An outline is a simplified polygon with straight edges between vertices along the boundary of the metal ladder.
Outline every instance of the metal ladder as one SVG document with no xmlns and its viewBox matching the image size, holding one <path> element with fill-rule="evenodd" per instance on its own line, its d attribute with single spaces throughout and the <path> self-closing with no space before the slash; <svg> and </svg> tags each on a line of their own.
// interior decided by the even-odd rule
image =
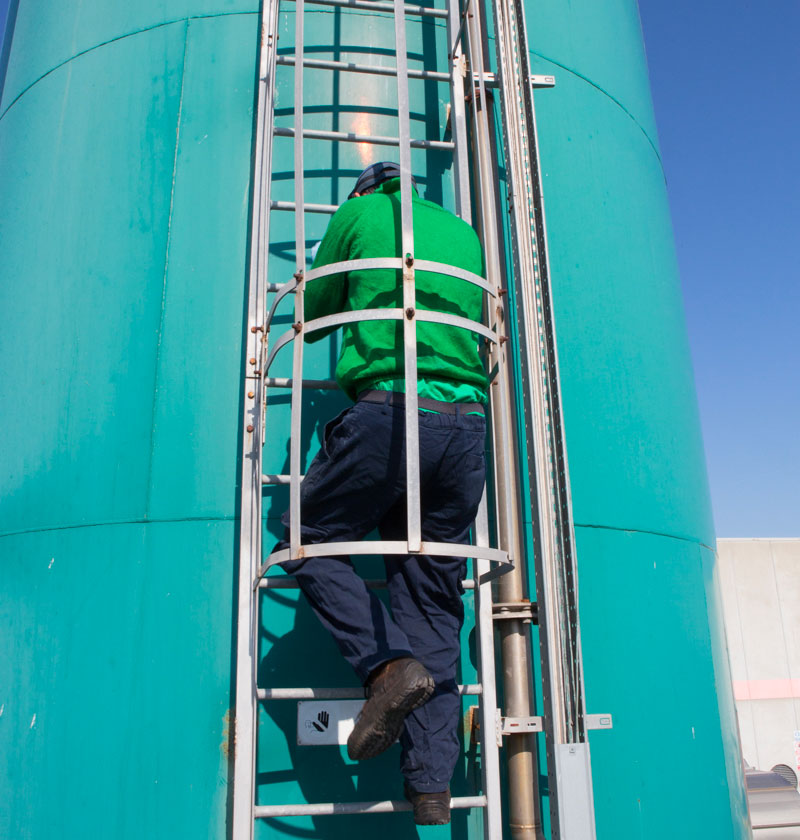
<svg viewBox="0 0 800 840">
<path fill-rule="evenodd" d="M 254 821 L 264 817 L 397 811 L 410 809 L 407 802 L 327 803 L 264 806 L 255 804 L 257 703 L 267 701 L 364 697 L 362 691 L 318 688 L 273 689 L 257 686 L 259 590 L 291 587 L 294 581 L 265 575 L 271 565 L 306 554 L 405 554 L 417 552 L 474 558 L 474 576 L 464 587 L 474 593 L 479 646 L 479 684 L 461 687 L 462 693 L 479 696 L 483 794 L 452 799 L 452 808 L 483 807 L 486 838 L 501 839 L 499 751 L 501 736 L 542 731 L 543 721 L 528 714 L 506 719 L 497 710 L 493 618 L 509 618 L 506 604 L 493 609 L 490 580 L 508 569 L 519 555 L 519 522 L 513 518 L 518 496 L 512 468 L 515 444 L 504 332 L 507 328 L 497 202 L 488 198 L 497 177 L 486 106 L 488 88 L 498 86 L 496 78 L 484 68 L 479 0 L 468 0 L 462 13 L 453 0 L 443 9 L 367 0 L 292 0 L 295 10 L 295 55 L 277 54 L 277 28 L 280 0 L 265 0 L 262 8 L 259 86 L 252 208 L 251 251 L 241 492 L 241 523 L 233 814 L 233 840 L 252 839 Z M 303 379 L 303 333 L 352 322 L 364 317 L 397 319 L 404 323 L 408 492 L 408 540 L 300 546 L 300 429 L 302 388 L 335 388 L 335 382 Z M 492 373 L 492 427 L 498 544 L 491 547 L 486 492 L 476 522 L 474 546 L 422 544 L 420 534 L 416 368 L 416 320 L 432 321 L 471 329 L 485 338 Z M 394 146 L 400 151 L 402 255 L 360 262 L 357 267 L 403 269 L 403 309 L 336 314 L 304 324 L 303 295 L 306 284 L 328 274 L 356 267 L 355 263 L 305 270 L 305 212 L 333 213 L 336 206 L 305 203 L 303 138 Z M 452 149 L 456 214 L 471 223 L 465 80 L 471 106 L 478 205 L 487 261 L 487 281 L 448 266 L 413 259 L 410 148 Z M 537 587 L 540 592 L 539 615 L 547 618 L 542 644 L 547 714 L 562 710 L 551 698 L 562 695 L 563 679 L 576 673 L 574 665 L 559 669 L 551 663 L 576 650 L 577 602 L 547 582 L 563 573 L 563 556 L 574 578 L 574 554 L 563 553 L 564 527 L 571 529 L 569 510 L 552 524 L 546 512 L 560 488 L 545 480 L 558 443 L 533 436 L 529 438 L 529 470 L 539 506 L 539 548 L 549 538 L 550 557 L 537 557 Z M 303 126 L 303 68 L 397 76 L 399 137 L 394 138 L 308 129 Z M 305 58 L 303 48 L 304 4 L 394 14 L 396 68 Z M 433 312 L 415 312 L 414 270 L 418 269 L 448 274 L 479 285 L 486 293 L 488 326 Z M 407 79 L 417 77 L 450 84 L 452 141 L 411 139 Z M 291 389 L 290 474 L 264 476 L 261 469 L 267 389 Z M 407 62 L 405 15 L 446 19 L 449 72 L 409 70 Z M 262 489 L 265 483 L 289 485 L 290 548 L 266 559 L 262 557 Z M 268 282 L 266 273 L 271 211 L 295 212 L 296 272 L 284 283 Z M 555 738 L 565 726 L 545 720 L 552 803 L 570 802 L 577 783 L 581 814 L 591 810 L 591 780 L 574 773 L 562 783 L 564 759 Z M 538 382 L 532 342 L 523 342 L 524 390 L 529 429 L 543 427 L 540 403 L 558 405 L 557 374 Z M 295 201 L 271 200 L 273 137 L 291 137 L 294 143 Z M 294 65 L 294 128 L 274 126 L 276 66 Z M 288 295 L 294 295 L 294 327 L 268 348 L 269 329 L 278 304 Z M 578 677 L 568 691 L 577 726 L 567 725 L 567 737 L 584 736 L 591 723 L 583 714 L 583 693 L 577 644 Z M 269 377 L 269 369 L 279 350 L 292 344 L 292 377 Z M 507 157 L 520 128 L 510 122 L 510 88 L 503 91 L 504 137 Z M 594 832 L 570 830 L 560 805 L 554 812 L 554 837 L 592 837 Z M 524 153 L 508 177 L 514 196 L 521 194 L 518 169 L 525 169 Z M 524 251 L 525 229 L 515 217 L 515 257 Z M 515 24 L 501 28 L 510 15 L 495 8 L 496 31 L 507 36 Z M 523 307 L 520 333 L 536 335 Z M 530 620 L 531 611 L 511 605 L 515 620 Z M 527 276 L 528 264 L 515 260 L 516 281 Z M 541 259 L 543 238 L 536 237 L 528 246 Z M 565 599 L 566 626 L 575 632 L 565 641 L 557 633 L 563 627 Z M 581 767 L 588 768 L 588 744 L 580 750 Z M 543 219 L 540 190 L 535 211 Z M 542 271 L 538 272 L 536 290 L 542 294 Z"/>
</svg>

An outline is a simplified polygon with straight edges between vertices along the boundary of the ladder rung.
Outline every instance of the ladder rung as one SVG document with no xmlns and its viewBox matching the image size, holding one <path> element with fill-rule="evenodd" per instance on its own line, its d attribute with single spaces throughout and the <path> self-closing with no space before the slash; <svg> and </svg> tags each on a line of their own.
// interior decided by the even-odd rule
<svg viewBox="0 0 800 840">
<path fill-rule="evenodd" d="M 399 146 L 399 138 L 384 136 L 365 135 L 353 133 L 308 129 L 303 129 L 303 137 L 307 139 L 315 139 L 345 142 L 364 143 L 375 145 Z M 453 141 L 441 141 L 415 140 L 411 139 L 409 144 L 413 148 L 419 148 L 443 150 L 453 150 L 455 145 Z M 295 137 L 294 128 L 282 127 L 274 127 L 274 136 Z"/>
<path fill-rule="evenodd" d="M 270 576 L 259 579 L 259 587 L 265 589 L 298 589 L 298 582 L 293 577 L 285 576 Z M 364 579 L 365 584 L 370 588 L 381 589 L 387 588 L 385 579 Z M 475 582 L 471 579 L 467 579 L 462 582 L 463 589 L 468 590 L 475 590 Z"/>
<path fill-rule="evenodd" d="M 255 806 L 253 812 L 256 819 L 276 817 L 334 815 L 346 815 L 399 812 L 411 810 L 411 804 L 404 800 L 385 800 L 387 801 L 365 802 L 328 803 Z M 450 809 L 466 809 L 486 807 L 486 796 L 451 797 Z"/>
<path fill-rule="evenodd" d="M 396 67 L 353 63 L 331 60 L 309 59 L 303 59 L 303 67 L 315 69 L 327 69 L 348 72 L 389 76 L 397 76 Z M 408 78 L 434 80 L 444 82 L 450 82 L 451 78 L 449 74 L 443 72 L 412 69 L 408 69 Z M 280 65 L 295 65 L 295 56 L 279 55 L 275 61 Z"/>
<path fill-rule="evenodd" d="M 339 209 L 338 205 L 310 203 L 303 204 L 304 212 L 324 214 L 333 214 Z M 296 206 L 295 202 L 283 201 L 271 201 L 270 206 L 272 210 L 289 211 L 296 211 Z"/>
<path fill-rule="evenodd" d="M 289 485 L 290 483 L 291 476 L 287 474 L 262 474 L 262 485 Z M 305 478 L 301 474 L 300 478 L 301 482 Z"/>
<path fill-rule="evenodd" d="M 302 388 L 324 390 L 338 390 L 339 387 L 335 380 L 304 379 L 302 382 Z M 266 386 L 280 388 L 291 388 L 293 385 L 293 378 L 268 377 L 264 380 Z"/>
<path fill-rule="evenodd" d="M 304 0 L 307 4 L 347 7 L 387 13 L 393 15 L 395 11 L 394 4 L 387 2 L 370 2 L 366 0 Z M 445 19 L 449 16 L 446 9 L 437 9 L 413 5 L 404 5 L 405 14 L 440 18 Z"/>
<path fill-rule="evenodd" d="M 262 701 L 267 700 L 326 700 L 363 699 L 364 695 L 363 688 L 359 687 L 327 688 L 310 688 L 291 687 L 285 688 L 257 689 L 257 699 Z M 478 684 L 458 685 L 459 695 L 464 696 L 476 696 L 482 694 L 482 686 Z"/>
</svg>

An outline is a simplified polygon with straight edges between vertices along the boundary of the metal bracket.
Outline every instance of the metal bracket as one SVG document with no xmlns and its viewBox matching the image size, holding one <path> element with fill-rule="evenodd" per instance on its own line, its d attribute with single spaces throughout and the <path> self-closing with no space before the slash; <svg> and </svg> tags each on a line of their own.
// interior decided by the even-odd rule
<svg viewBox="0 0 800 840">
<path fill-rule="evenodd" d="M 493 620 L 518 619 L 522 620 L 526 623 L 537 623 L 538 619 L 537 605 L 527 600 L 516 602 L 501 602 L 493 603 Z"/>
<path fill-rule="evenodd" d="M 509 717 L 502 716 L 501 710 L 497 709 L 497 724 L 496 728 L 498 745 L 502 745 L 502 735 L 511 735 L 535 733 L 543 732 L 543 720 L 541 716 Z"/>
<path fill-rule="evenodd" d="M 550 88 L 555 86 L 555 77 L 551 75 L 540 75 L 534 74 L 529 77 L 531 85 L 534 89 L 541 88 Z"/>
<path fill-rule="evenodd" d="M 612 729 L 613 725 L 612 714 L 587 714 L 585 717 L 585 721 L 586 729 L 593 730 Z"/>
</svg>

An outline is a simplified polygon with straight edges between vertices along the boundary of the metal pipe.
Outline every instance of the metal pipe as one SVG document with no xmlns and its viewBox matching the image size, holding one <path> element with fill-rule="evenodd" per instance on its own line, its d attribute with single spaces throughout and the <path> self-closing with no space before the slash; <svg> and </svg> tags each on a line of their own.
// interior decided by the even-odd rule
<svg viewBox="0 0 800 840">
<path fill-rule="evenodd" d="M 476 167 L 481 183 L 477 194 L 482 205 L 479 213 L 488 266 L 491 260 L 501 267 L 500 247 L 502 232 L 497 212 L 499 206 L 497 160 L 490 106 L 490 94 L 483 83 L 485 58 L 481 51 L 485 43 L 480 29 L 485 27 L 485 10 L 476 2 L 474 16 L 468 19 L 469 43 L 475 52 L 470 58 L 472 73 L 479 77 L 480 101 L 473 103 L 474 124 L 473 129 L 475 154 L 480 161 Z M 509 441 L 494 441 L 503 447 L 499 450 L 515 454 L 496 467 L 506 471 L 503 480 L 496 480 L 497 506 L 507 515 L 498 517 L 501 545 L 507 547 L 515 567 L 497 582 L 497 600 L 509 604 L 525 604 L 524 552 L 520 508 L 519 447 L 513 427 Z M 508 772 L 508 819 L 513 840 L 535 840 L 542 836 L 537 779 L 536 743 L 532 734 L 521 733 L 505 736 L 505 747 Z M 528 629 L 522 619 L 509 618 L 498 624 L 501 655 L 505 713 L 509 717 L 526 717 L 532 714 L 531 650 Z M 493 425 L 500 431 L 505 427 L 504 418 L 515 417 L 512 384 L 507 374 L 508 364 L 499 368 L 507 378 L 506 387 L 497 390 L 505 394 L 506 405 L 496 398 L 492 400 Z M 498 320 L 510 324 L 506 295 L 496 302 Z M 475 98 L 479 94 L 473 82 L 472 94 Z"/>
</svg>

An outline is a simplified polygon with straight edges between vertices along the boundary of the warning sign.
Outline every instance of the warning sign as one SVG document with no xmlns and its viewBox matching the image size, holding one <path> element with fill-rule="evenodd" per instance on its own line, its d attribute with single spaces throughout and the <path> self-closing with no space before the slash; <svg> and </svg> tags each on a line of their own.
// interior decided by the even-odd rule
<svg viewBox="0 0 800 840">
<path fill-rule="evenodd" d="M 353 700 L 306 701 L 298 702 L 297 745 L 344 745 L 354 727 L 356 719 L 364 703 L 363 699 Z"/>
</svg>

